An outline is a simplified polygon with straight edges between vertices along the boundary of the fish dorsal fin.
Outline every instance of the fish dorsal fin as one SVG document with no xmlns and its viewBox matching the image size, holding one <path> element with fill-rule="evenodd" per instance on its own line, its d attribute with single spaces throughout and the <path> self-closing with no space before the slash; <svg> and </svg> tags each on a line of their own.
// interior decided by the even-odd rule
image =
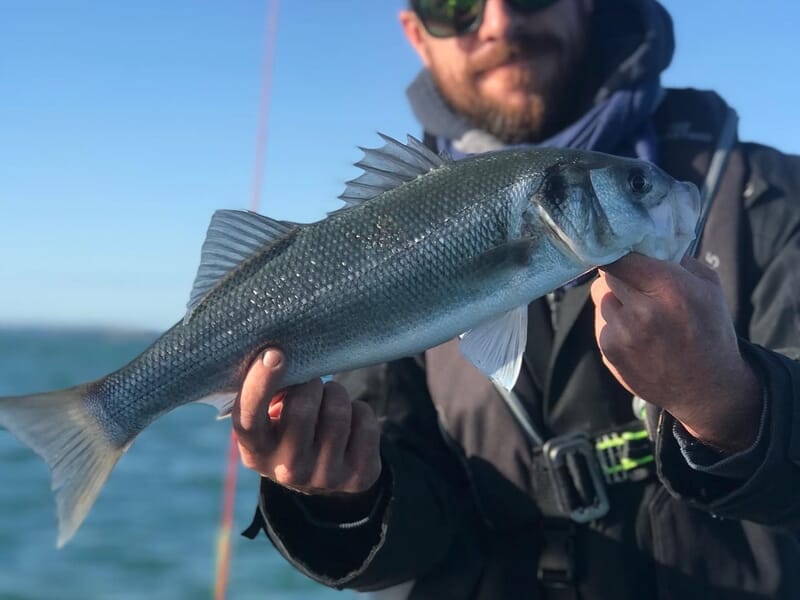
<svg viewBox="0 0 800 600">
<path fill-rule="evenodd" d="M 493 381 L 507 390 L 511 390 L 517 381 L 527 340 L 527 306 L 523 305 L 481 324 L 461 335 L 460 350 L 477 368 Z"/>
<path fill-rule="evenodd" d="M 346 203 L 344 209 L 358 205 L 388 190 L 393 189 L 448 162 L 446 157 L 439 156 L 414 137 L 409 135 L 405 144 L 384 134 L 378 133 L 385 142 L 383 147 L 374 149 L 360 148 L 364 153 L 364 157 L 354 165 L 365 171 L 357 178 L 347 182 L 345 191 L 338 197 Z"/>
<path fill-rule="evenodd" d="M 232 210 L 217 210 L 212 217 L 201 252 L 201 260 L 187 307 L 187 312 L 184 318 L 185 323 L 210 290 L 214 288 L 225 275 L 261 248 L 286 235 L 299 226 L 299 224 L 285 221 L 279 221 L 250 211 Z"/>
</svg>

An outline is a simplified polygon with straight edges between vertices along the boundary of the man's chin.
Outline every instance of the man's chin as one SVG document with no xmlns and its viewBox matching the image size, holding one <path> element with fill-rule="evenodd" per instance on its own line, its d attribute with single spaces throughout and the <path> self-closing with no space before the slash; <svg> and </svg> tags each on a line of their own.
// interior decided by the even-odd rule
<svg viewBox="0 0 800 600">
<path fill-rule="evenodd" d="M 481 92 L 482 104 L 486 107 L 491 107 L 493 112 L 505 115 L 511 120 L 517 119 L 523 121 L 537 120 L 537 116 L 541 116 L 544 111 L 544 98 L 539 92 L 526 89 L 502 87 L 498 86 Z"/>
<path fill-rule="evenodd" d="M 507 143 L 533 142 L 538 138 L 544 123 L 547 102 L 544 94 L 527 86 L 509 80 L 506 73 L 499 70 L 478 80 L 473 79 L 471 86 L 455 87 L 449 89 L 445 96 L 451 105 L 469 117 L 473 124 Z"/>
<path fill-rule="evenodd" d="M 501 103 L 484 104 L 480 110 L 473 114 L 473 122 L 480 128 L 496 137 L 507 144 L 514 144 L 528 142 L 536 142 L 540 140 L 544 118 L 544 106 L 539 99 L 528 99 L 521 108 L 519 103 L 509 102 L 507 98 Z"/>
</svg>

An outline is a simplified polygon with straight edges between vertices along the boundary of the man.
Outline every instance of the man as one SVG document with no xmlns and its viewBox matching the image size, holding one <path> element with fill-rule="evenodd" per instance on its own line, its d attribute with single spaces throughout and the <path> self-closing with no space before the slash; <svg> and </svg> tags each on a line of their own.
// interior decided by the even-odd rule
<svg viewBox="0 0 800 600">
<path fill-rule="evenodd" d="M 583 148 L 655 160 L 676 177 L 695 179 L 715 201 L 698 260 L 687 258 L 679 265 L 631 255 L 529 306 L 528 344 L 519 381 L 512 395 L 500 393 L 459 354 L 456 341 L 400 361 L 341 375 L 338 383 L 310 382 L 279 395 L 282 354 L 272 348 L 249 371 L 233 417 L 245 465 L 263 475 L 259 507 L 249 535 L 263 529 L 292 565 L 324 584 L 371 591 L 413 580 L 405 589 L 414 598 L 800 598 L 800 539 L 793 532 L 800 522 L 800 332 L 800 185 L 798 160 L 762 147 L 734 142 L 732 112 L 714 93 L 662 90 L 658 75 L 671 61 L 673 42 L 670 18 L 655 0 L 416 0 L 401 15 L 402 26 L 425 68 L 408 93 L 428 143 L 457 157 L 520 143 Z M 647 420 L 654 447 L 647 441 L 636 396 L 647 400 Z"/>
</svg>

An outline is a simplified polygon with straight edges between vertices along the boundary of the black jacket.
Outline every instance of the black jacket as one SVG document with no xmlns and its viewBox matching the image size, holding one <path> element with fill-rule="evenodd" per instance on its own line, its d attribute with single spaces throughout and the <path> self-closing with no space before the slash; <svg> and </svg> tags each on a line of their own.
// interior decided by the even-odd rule
<svg viewBox="0 0 800 600">
<path fill-rule="evenodd" d="M 327 585 L 369 590 L 415 579 L 411 598 L 536 598 L 541 597 L 618 598 L 800 598 L 800 481 L 800 311 L 800 160 L 759 145 L 737 143 L 719 189 L 700 254 L 719 271 L 740 335 L 743 354 L 756 369 L 765 391 L 765 408 L 758 444 L 742 455 L 691 468 L 679 446 L 669 414 L 653 414 L 658 479 L 609 487 L 611 510 L 605 517 L 586 525 L 570 526 L 566 540 L 574 548 L 574 582 L 563 591 L 544 589 L 536 574 L 548 520 L 544 520 L 535 500 L 540 482 L 531 472 L 537 453 L 495 391 L 451 343 L 417 356 L 339 376 L 354 397 L 369 402 L 383 418 L 383 474 L 373 491 L 354 503 L 298 496 L 264 479 L 251 537 L 262 527 L 279 550 L 301 571 Z M 588 282 L 568 290 L 560 303 L 555 327 L 550 326 L 550 309 L 543 299 L 530 304 L 528 345 L 517 391 L 534 423 L 549 436 L 578 431 L 593 433 L 632 421 L 631 398 L 603 367 L 593 336 Z M 709 162 L 709 124 L 719 120 L 721 102 L 714 94 L 672 90 L 656 117 L 665 169 L 680 178 L 701 181 Z"/>
</svg>

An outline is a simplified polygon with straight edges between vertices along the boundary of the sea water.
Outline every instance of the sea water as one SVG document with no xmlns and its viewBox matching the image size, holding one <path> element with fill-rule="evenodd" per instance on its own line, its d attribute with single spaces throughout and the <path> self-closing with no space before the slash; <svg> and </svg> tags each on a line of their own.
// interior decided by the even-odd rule
<svg viewBox="0 0 800 600">
<path fill-rule="evenodd" d="M 230 432 L 230 421 L 216 421 L 213 408 L 192 404 L 166 415 L 141 434 L 116 467 L 81 529 L 64 549 L 55 550 L 56 518 L 48 471 L 41 459 L 0 428 L 0 600 L 136 599 L 159 600 L 211 598 L 215 579 L 215 557 L 223 494 L 223 483 Z M 97 378 L 127 363 L 155 339 L 156 334 L 93 330 L 0 329 L 0 396 L 25 394 L 62 388 Z M 341 593 L 321 587 L 297 572 L 277 553 L 263 533 L 253 542 L 238 535 L 251 521 L 256 505 L 258 477 L 239 467 L 228 599 L 307 599 L 354 598 L 350 592 Z"/>
</svg>

